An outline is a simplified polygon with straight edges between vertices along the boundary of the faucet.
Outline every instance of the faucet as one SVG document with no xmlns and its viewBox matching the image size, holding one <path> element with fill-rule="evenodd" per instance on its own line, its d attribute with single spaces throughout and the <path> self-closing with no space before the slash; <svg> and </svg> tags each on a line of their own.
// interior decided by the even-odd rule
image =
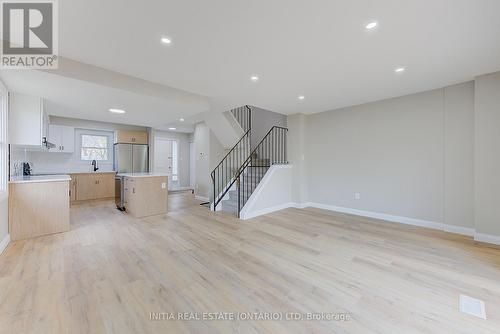
<svg viewBox="0 0 500 334">
<path fill-rule="evenodd" d="M 92 163 L 93 169 L 94 172 L 98 170 L 99 168 L 98 169 L 96 160 L 92 160 L 91 165 Z"/>
</svg>

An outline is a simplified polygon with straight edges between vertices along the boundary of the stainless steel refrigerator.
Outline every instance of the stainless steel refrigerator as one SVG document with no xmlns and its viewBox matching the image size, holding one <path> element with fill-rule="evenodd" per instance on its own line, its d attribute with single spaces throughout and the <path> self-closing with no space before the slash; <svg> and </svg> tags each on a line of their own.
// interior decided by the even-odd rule
<svg viewBox="0 0 500 334">
<path fill-rule="evenodd" d="M 149 171 L 149 149 L 147 144 L 128 144 L 118 143 L 114 145 L 114 169 L 118 174 L 123 173 L 140 173 Z M 118 209 L 124 211 L 126 205 L 124 197 L 124 178 L 117 175 L 115 178 L 115 202 Z"/>
<path fill-rule="evenodd" d="M 126 144 L 118 143 L 114 145 L 114 170 L 118 173 L 128 173 L 149 172 L 149 152 L 148 145 L 144 144 Z"/>
</svg>

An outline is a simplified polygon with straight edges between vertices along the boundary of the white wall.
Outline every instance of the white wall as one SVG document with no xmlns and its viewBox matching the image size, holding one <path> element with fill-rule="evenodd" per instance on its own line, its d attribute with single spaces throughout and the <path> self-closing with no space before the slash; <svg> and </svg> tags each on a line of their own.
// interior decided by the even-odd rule
<svg viewBox="0 0 500 334">
<path fill-rule="evenodd" d="M 478 233 L 497 236 L 497 242 L 500 242 L 500 127 L 500 72 L 492 74 L 478 77 L 475 81 L 475 199 L 475 211 L 476 229 Z"/>
<path fill-rule="evenodd" d="M 217 165 L 227 152 L 227 151 L 213 132 L 208 127 L 205 122 L 196 123 L 192 141 L 195 143 L 195 154 L 196 158 L 195 165 L 196 174 L 195 195 L 204 200 L 212 200 L 213 196 L 213 189 L 212 180 L 210 174 L 214 167 Z"/>
<path fill-rule="evenodd" d="M 13 171 L 13 162 L 28 161 L 33 163 L 33 173 L 59 173 L 78 172 L 91 171 L 92 167 L 89 161 L 81 161 L 77 143 L 79 139 L 76 134 L 78 129 L 93 130 L 103 130 L 112 133 L 116 130 L 146 131 L 146 128 L 121 124 L 110 123 L 77 119 L 50 116 L 50 124 L 70 126 L 75 128 L 75 149 L 74 153 L 50 153 L 43 150 L 33 151 L 27 151 L 23 148 L 11 147 L 11 171 Z M 113 161 L 107 162 L 98 162 L 99 171 L 109 171 L 113 170 Z M 113 144 L 111 141 L 110 146 L 112 153 Z"/>
<path fill-rule="evenodd" d="M 249 219 L 264 214 L 276 211 L 292 205 L 292 177 L 293 165 L 272 165 L 248 200 L 240 214 L 241 219 Z"/>
<path fill-rule="evenodd" d="M 7 246 L 9 241 L 8 218 L 8 189 L 7 178 L 8 180 L 7 171 L 7 151 L 6 153 L 8 137 L 8 111 L 9 106 L 8 99 L 8 92 L 6 87 L 1 80 L 0 83 L 0 95 L 3 99 L 0 99 L 0 108 L 5 114 L 0 115 L 3 117 L 0 121 L 2 126 L 0 136 L 0 140 L 4 146 L 2 147 L 6 150 L 2 150 L 2 156 L 0 160 L 2 164 L 0 168 L 4 171 L 5 175 L 1 175 L 3 179 L 0 183 L 2 186 L 0 190 L 0 254 Z"/>
<path fill-rule="evenodd" d="M 178 143 L 178 176 L 179 174 L 180 187 L 189 187 L 190 174 L 189 167 L 190 158 L 189 151 L 189 144 L 190 134 L 169 131 L 165 131 L 155 130 L 153 136 L 161 138 L 176 140 Z M 154 157 L 154 144 L 150 149 L 151 156 Z M 154 166 L 154 160 L 153 162 L 151 166 Z"/>
<path fill-rule="evenodd" d="M 0 194 L 0 255 L 8 243 L 8 237 L 9 233 L 8 226 L 8 197 L 6 196 L 1 196 Z"/>
<path fill-rule="evenodd" d="M 196 174 L 195 195 L 202 198 L 206 199 L 210 197 L 211 189 L 209 151 L 209 129 L 206 124 L 204 122 L 195 124 L 195 131 L 193 137 L 195 145 L 195 153 L 196 159 L 195 166 Z"/>
</svg>

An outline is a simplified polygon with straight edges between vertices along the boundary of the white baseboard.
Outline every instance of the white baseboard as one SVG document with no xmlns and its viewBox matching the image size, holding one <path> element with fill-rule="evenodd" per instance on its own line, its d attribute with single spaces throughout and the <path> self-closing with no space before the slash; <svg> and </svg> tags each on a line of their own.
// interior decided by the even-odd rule
<svg viewBox="0 0 500 334">
<path fill-rule="evenodd" d="M 444 224 L 444 231 L 447 232 L 463 235 L 467 236 L 471 236 L 471 237 L 475 235 L 475 230 L 474 228 L 470 228 L 458 226 Z"/>
<path fill-rule="evenodd" d="M 500 236 L 478 233 L 472 228 L 456 226 L 430 221 L 406 217 L 367 211 L 318 203 L 308 202 L 306 203 L 288 203 L 254 212 L 240 219 L 247 219 L 292 207 L 302 209 L 308 207 L 312 207 L 337 212 L 372 218 L 393 222 L 410 225 L 434 229 L 467 236 L 473 236 L 476 241 L 498 245 L 500 245 Z"/>
<path fill-rule="evenodd" d="M 209 202 L 209 198 L 207 197 L 195 195 L 195 199 L 198 200 L 205 202 Z"/>
<path fill-rule="evenodd" d="M 348 208 L 316 203 L 308 202 L 310 203 L 304 203 L 305 207 L 312 207 L 332 211 L 355 215 L 383 220 L 393 222 L 416 226 L 429 228 L 433 229 L 444 230 L 444 224 L 436 222 L 412 218 L 381 213 L 373 212 L 362 210 Z"/>
<path fill-rule="evenodd" d="M 4 238 L 0 243 L 0 255 L 5 250 L 10 242 L 10 234 L 7 234 Z"/>
<path fill-rule="evenodd" d="M 246 220 L 259 216 L 267 214 L 281 210 L 292 207 L 295 207 L 295 203 L 287 203 L 279 205 L 272 207 L 267 208 L 260 210 L 254 211 L 247 214 L 242 211 L 240 214 L 240 219 L 245 220 Z"/>
<path fill-rule="evenodd" d="M 498 245 L 500 245 L 500 236 L 496 236 L 487 234 L 479 233 L 475 233 L 474 236 L 474 240 L 487 243 Z"/>
</svg>

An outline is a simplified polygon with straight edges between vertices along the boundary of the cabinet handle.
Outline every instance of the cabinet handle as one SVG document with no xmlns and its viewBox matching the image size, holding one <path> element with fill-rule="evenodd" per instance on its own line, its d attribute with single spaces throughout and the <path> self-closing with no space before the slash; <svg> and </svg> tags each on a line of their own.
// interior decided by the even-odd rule
<svg viewBox="0 0 500 334">
<path fill-rule="evenodd" d="M 62 150 L 64 150 L 64 146 L 62 146 Z"/>
</svg>

